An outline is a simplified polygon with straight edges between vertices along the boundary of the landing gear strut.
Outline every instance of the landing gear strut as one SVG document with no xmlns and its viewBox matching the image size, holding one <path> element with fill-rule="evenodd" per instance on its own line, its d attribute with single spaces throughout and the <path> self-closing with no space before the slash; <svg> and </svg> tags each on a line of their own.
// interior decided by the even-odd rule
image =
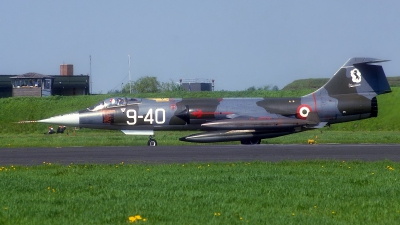
<svg viewBox="0 0 400 225">
<path fill-rule="evenodd" d="M 154 137 L 150 135 L 149 138 L 148 142 L 147 143 L 148 146 L 157 146 L 157 141 L 153 138 Z"/>
</svg>

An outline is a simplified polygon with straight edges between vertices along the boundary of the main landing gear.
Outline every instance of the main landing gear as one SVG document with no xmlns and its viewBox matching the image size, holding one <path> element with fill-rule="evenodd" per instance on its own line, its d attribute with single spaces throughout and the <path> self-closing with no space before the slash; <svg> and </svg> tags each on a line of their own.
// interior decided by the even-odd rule
<svg viewBox="0 0 400 225">
<path fill-rule="evenodd" d="M 261 139 L 251 139 L 249 140 L 242 140 L 241 143 L 243 145 L 257 145 L 261 143 Z"/>
<path fill-rule="evenodd" d="M 157 141 L 153 138 L 154 137 L 150 135 L 149 138 L 148 142 L 147 143 L 148 146 L 157 146 Z"/>
</svg>

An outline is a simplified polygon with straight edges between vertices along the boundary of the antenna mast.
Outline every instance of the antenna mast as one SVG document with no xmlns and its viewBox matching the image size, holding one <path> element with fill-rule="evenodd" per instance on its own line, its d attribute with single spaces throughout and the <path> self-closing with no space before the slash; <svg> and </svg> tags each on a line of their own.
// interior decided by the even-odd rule
<svg viewBox="0 0 400 225">
<path fill-rule="evenodd" d="M 130 55 L 128 55 L 129 70 L 129 79 L 130 91 L 130 95 L 132 92 L 131 77 L 130 69 L 131 65 L 130 58 L 131 60 Z"/>
<path fill-rule="evenodd" d="M 92 79 L 91 74 L 92 76 L 91 69 L 91 55 L 89 55 L 90 63 L 89 79 L 90 81 L 90 94 L 92 94 Z"/>
</svg>

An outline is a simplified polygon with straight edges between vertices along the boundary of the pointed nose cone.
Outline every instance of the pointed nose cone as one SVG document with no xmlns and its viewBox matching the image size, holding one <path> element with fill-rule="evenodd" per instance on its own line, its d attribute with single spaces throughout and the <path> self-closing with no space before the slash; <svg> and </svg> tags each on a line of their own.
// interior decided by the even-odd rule
<svg viewBox="0 0 400 225">
<path fill-rule="evenodd" d="M 69 126 L 79 126 L 79 113 L 70 113 L 72 114 L 68 114 L 57 116 L 51 117 L 46 119 L 40 120 L 37 122 L 44 123 L 53 124 Z"/>
</svg>

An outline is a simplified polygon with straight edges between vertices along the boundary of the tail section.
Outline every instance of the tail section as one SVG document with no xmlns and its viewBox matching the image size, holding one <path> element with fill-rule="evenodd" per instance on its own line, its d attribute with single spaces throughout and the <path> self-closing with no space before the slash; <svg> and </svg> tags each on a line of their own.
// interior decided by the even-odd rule
<svg viewBox="0 0 400 225">
<path fill-rule="evenodd" d="M 370 118 L 378 116 L 378 105 L 376 97 L 377 95 L 391 92 L 391 90 L 384 72 L 381 65 L 374 64 L 387 61 L 371 58 L 351 58 L 342 66 L 326 84 L 316 91 L 308 95 L 302 97 L 301 103 L 309 108 L 302 113 L 307 115 L 307 112 L 317 112 L 321 122 L 325 122 L 330 124 Z"/>
<path fill-rule="evenodd" d="M 325 85 L 321 88 L 312 94 L 327 94 L 330 96 L 334 95 L 351 94 L 373 94 L 377 95 L 385 93 L 391 92 L 391 90 L 381 65 L 373 65 L 373 63 L 378 63 L 387 61 L 389 60 L 382 60 L 371 58 L 351 58 L 345 63 Z"/>
</svg>

